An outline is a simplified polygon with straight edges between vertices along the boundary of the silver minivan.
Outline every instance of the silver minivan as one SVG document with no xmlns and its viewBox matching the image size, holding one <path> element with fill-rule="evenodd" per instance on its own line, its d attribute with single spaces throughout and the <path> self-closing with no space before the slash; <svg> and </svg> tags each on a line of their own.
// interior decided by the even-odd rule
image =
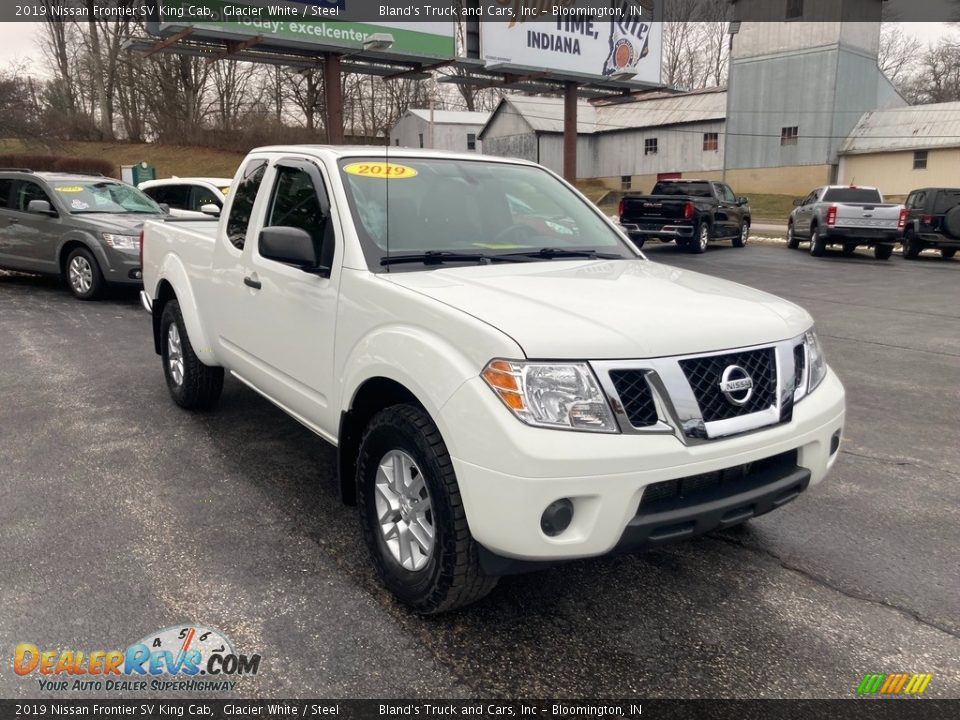
<svg viewBox="0 0 960 720">
<path fill-rule="evenodd" d="M 144 220 L 165 217 L 165 209 L 134 187 L 105 176 L 0 169 L 0 269 L 55 275 L 65 279 L 70 290 L 78 299 L 91 300 L 101 295 L 107 284 L 138 285 L 142 282 L 140 263 L 140 233 Z"/>
</svg>

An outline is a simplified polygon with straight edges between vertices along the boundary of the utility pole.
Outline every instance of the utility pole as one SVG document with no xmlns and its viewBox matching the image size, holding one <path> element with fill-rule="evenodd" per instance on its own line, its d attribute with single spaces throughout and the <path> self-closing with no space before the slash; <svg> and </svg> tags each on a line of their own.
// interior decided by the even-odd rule
<svg viewBox="0 0 960 720">
<path fill-rule="evenodd" d="M 323 66 L 324 86 L 327 115 L 327 143 L 335 145 L 340 145 L 344 143 L 343 97 L 341 89 L 341 57 L 334 53 L 326 53 L 324 57 Z"/>
</svg>

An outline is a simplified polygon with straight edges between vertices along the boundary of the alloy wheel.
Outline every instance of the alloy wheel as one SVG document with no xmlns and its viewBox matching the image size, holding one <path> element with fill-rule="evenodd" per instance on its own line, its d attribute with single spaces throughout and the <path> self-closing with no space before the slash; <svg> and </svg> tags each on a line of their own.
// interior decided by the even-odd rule
<svg viewBox="0 0 960 720">
<path fill-rule="evenodd" d="M 375 507 L 383 540 L 394 559 L 406 570 L 415 571 L 423 569 L 429 561 L 435 545 L 435 529 L 432 502 L 422 473 L 411 456 L 400 450 L 391 450 L 385 454 L 378 464 L 375 485 Z"/>
</svg>

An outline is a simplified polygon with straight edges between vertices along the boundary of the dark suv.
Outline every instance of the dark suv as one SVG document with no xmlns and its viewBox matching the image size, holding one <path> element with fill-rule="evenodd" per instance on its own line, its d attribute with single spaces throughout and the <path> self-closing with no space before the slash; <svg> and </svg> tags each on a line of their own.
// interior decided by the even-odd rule
<svg viewBox="0 0 960 720">
<path fill-rule="evenodd" d="M 61 276 L 78 299 L 88 300 L 96 298 L 108 283 L 137 285 L 142 282 L 139 256 L 141 228 L 145 219 L 165 217 L 165 213 L 155 202 L 133 186 L 102 176 L 9 170 L 0 169 L 0 268 Z"/>
<path fill-rule="evenodd" d="M 937 248 L 944 259 L 953 258 L 960 246 L 960 188 L 925 188 L 912 191 L 906 201 L 907 217 L 903 240 L 903 258 L 908 259 L 916 259 L 922 250 L 929 248 Z"/>
</svg>

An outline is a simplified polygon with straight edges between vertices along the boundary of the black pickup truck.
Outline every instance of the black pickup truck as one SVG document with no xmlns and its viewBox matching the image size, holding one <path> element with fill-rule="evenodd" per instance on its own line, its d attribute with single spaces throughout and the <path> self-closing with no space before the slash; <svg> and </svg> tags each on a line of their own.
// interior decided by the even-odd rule
<svg viewBox="0 0 960 720">
<path fill-rule="evenodd" d="M 748 240 L 751 217 L 747 198 L 736 196 L 726 183 L 704 180 L 664 180 L 656 183 L 650 195 L 628 195 L 621 200 L 619 208 L 620 224 L 638 247 L 642 247 L 646 240 L 653 238 L 666 242 L 673 240 L 681 247 L 696 253 L 704 253 L 710 240 L 731 239 L 734 247 L 743 247 Z"/>
<path fill-rule="evenodd" d="M 952 259 L 960 246 L 960 188 L 924 188 L 912 191 L 908 196 L 905 204 L 907 215 L 904 231 L 903 244 L 903 258 L 908 259 L 916 259 L 922 250 L 929 248 L 937 248 L 944 259 Z"/>
</svg>

